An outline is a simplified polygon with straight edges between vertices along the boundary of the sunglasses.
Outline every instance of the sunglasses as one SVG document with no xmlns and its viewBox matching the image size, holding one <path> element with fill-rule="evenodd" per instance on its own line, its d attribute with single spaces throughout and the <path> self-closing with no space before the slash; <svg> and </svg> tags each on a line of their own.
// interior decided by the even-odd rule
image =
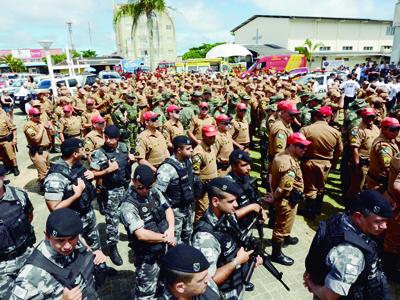
<svg viewBox="0 0 400 300">
<path fill-rule="evenodd" d="M 105 122 L 99 122 L 96 124 L 101 126 L 105 124 Z"/>
<path fill-rule="evenodd" d="M 179 114 L 181 110 L 174 110 L 173 113 Z"/>
<path fill-rule="evenodd" d="M 204 111 L 208 110 L 208 107 L 204 107 L 206 106 L 199 108 Z"/>
<path fill-rule="evenodd" d="M 307 148 L 308 147 L 302 144 L 298 143 L 297 145 L 296 143 L 296 146 L 303 150 Z"/>
<path fill-rule="evenodd" d="M 153 122 L 157 122 L 158 118 L 159 117 L 153 117 L 155 118 L 151 118 L 150 121 Z"/>
<path fill-rule="evenodd" d="M 297 116 L 297 113 L 293 113 L 289 112 L 289 114 L 288 112 L 289 116 L 293 117 Z"/>
<path fill-rule="evenodd" d="M 240 112 L 247 112 L 247 109 L 239 109 L 241 110 L 237 110 Z"/>
<path fill-rule="evenodd" d="M 32 117 L 40 117 L 40 114 L 33 114 Z"/>
<path fill-rule="evenodd" d="M 225 125 L 226 126 L 230 124 L 230 122 L 222 122 L 218 123 L 221 125 Z"/>
<path fill-rule="evenodd" d="M 374 119 L 377 117 L 374 115 L 369 115 L 365 117 L 368 119 Z"/>
<path fill-rule="evenodd" d="M 87 103 L 87 106 L 93 106 L 95 104 L 91 103 Z"/>
<path fill-rule="evenodd" d="M 388 127 L 389 131 L 394 132 L 399 132 L 400 131 L 400 127 Z"/>
</svg>

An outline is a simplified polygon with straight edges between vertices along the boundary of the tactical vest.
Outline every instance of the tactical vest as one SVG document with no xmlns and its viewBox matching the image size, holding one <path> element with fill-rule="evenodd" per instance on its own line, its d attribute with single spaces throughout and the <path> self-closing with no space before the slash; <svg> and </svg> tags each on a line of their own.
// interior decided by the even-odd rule
<svg viewBox="0 0 400 300">
<path fill-rule="evenodd" d="M 131 202 L 137 209 L 140 217 L 144 223 L 144 229 L 150 230 L 154 232 L 163 233 L 168 229 L 168 224 L 166 219 L 165 210 L 161 204 L 159 193 L 152 189 L 148 193 L 148 198 L 150 201 L 146 203 L 142 200 L 136 199 L 140 196 L 135 192 L 129 194 L 131 195 L 122 201 Z M 138 240 L 134 234 L 130 234 L 129 228 L 126 228 L 130 239 L 132 242 L 131 244 L 137 256 L 150 256 L 155 257 L 161 254 L 165 248 L 163 243 L 150 243 L 143 241 Z"/>
<path fill-rule="evenodd" d="M 223 230 L 223 231 L 213 226 L 205 215 L 201 218 L 199 222 L 196 226 L 194 230 L 193 236 L 198 232 L 206 232 L 212 235 L 219 243 L 221 248 L 221 252 L 218 258 L 217 263 L 217 268 L 221 267 L 233 261 L 240 247 L 231 232 Z M 242 265 L 241 269 L 236 269 L 226 281 L 218 287 L 221 292 L 226 293 L 237 289 L 238 293 L 243 289 L 242 271 L 244 275 L 247 269 L 247 265 Z"/>
<path fill-rule="evenodd" d="M 27 248 L 32 246 L 35 242 L 35 235 L 32 227 L 28 219 L 28 217 L 17 195 L 15 188 L 7 185 L 6 189 L 9 189 L 14 199 L 12 201 L 6 200 L 8 201 L 2 200 L 0 203 L 0 261 L 12 259 L 12 254 L 16 257 L 22 254 Z"/>
<path fill-rule="evenodd" d="M 71 289 L 79 285 L 81 289 L 83 300 L 94 300 L 99 298 L 95 289 L 94 269 L 93 254 L 82 247 L 78 252 L 74 261 L 67 266 L 63 268 L 55 264 L 43 255 L 39 250 L 35 249 L 32 254 L 27 260 L 26 264 L 33 265 L 44 270 L 50 274 L 64 287 Z M 80 274 L 82 282 L 76 282 Z"/>
<path fill-rule="evenodd" d="M 111 189 L 128 185 L 130 180 L 131 170 L 131 166 L 128 160 L 128 150 L 124 143 L 118 143 L 117 149 L 113 150 L 104 145 L 99 149 L 107 156 L 108 160 L 117 162 L 119 167 L 117 170 L 111 173 L 107 174 L 103 177 L 103 185 Z"/>
<path fill-rule="evenodd" d="M 317 284 L 323 286 L 327 274 L 329 273 L 330 269 L 325 263 L 326 257 L 331 249 L 336 246 L 343 243 L 349 243 L 361 250 L 364 255 L 365 263 L 365 267 L 354 284 L 350 288 L 349 294 L 341 299 L 374 300 L 377 299 L 389 299 L 385 288 L 386 280 L 381 270 L 378 255 L 376 243 L 372 240 L 368 243 L 359 235 L 353 231 L 346 229 L 342 221 L 342 214 L 338 214 L 321 223 L 319 228 L 314 238 L 305 262 L 307 272 L 311 275 L 312 280 Z"/>
<path fill-rule="evenodd" d="M 191 161 L 187 158 L 184 162 L 185 166 L 184 167 L 177 161 L 171 158 L 167 158 L 164 163 L 171 165 L 176 171 L 180 180 L 176 183 L 170 183 L 165 193 L 168 197 L 172 208 L 182 208 L 189 207 L 194 201 L 194 192 L 193 190 L 194 178 Z"/>
<path fill-rule="evenodd" d="M 66 200 L 75 194 L 71 185 L 76 185 L 79 177 L 84 181 L 85 188 L 78 200 L 73 202 L 69 207 L 71 209 L 77 212 L 82 215 L 87 214 L 92 208 L 91 202 L 96 196 L 96 189 L 90 181 L 85 178 L 84 173 L 88 170 L 78 161 L 71 169 L 67 166 L 62 164 L 52 164 L 48 174 L 54 173 L 58 173 L 65 177 L 70 181 L 69 185 L 65 187 L 63 194 L 62 200 Z"/>
</svg>

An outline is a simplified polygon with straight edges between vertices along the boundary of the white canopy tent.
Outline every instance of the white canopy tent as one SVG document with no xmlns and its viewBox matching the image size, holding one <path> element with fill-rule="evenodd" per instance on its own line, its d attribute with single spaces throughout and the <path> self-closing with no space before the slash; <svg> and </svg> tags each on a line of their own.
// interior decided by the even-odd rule
<svg viewBox="0 0 400 300">
<path fill-rule="evenodd" d="M 225 44 L 219 45 L 213 48 L 206 54 L 206 58 L 225 58 L 235 56 L 243 56 L 252 55 L 250 51 L 243 46 L 238 44 L 234 44 L 228 43 L 229 44 Z"/>
</svg>

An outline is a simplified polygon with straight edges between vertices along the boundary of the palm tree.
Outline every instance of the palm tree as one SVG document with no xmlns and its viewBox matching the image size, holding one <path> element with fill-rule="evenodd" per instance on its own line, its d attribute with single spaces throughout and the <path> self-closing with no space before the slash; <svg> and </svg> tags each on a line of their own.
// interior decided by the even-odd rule
<svg viewBox="0 0 400 300">
<path fill-rule="evenodd" d="M 85 58 L 89 58 L 96 57 L 97 55 L 96 51 L 88 49 L 89 50 L 85 50 L 81 51 L 82 57 Z"/>
<path fill-rule="evenodd" d="M 322 43 L 316 43 L 315 46 L 311 40 L 307 38 L 302 46 L 297 47 L 296 46 L 295 51 L 297 51 L 301 54 L 304 54 L 308 63 L 308 67 L 311 68 L 311 63 L 313 58 L 314 52 L 315 52 L 317 48 L 322 47 L 325 45 Z"/>
<path fill-rule="evenodd" d="M 114 16 L 114 27 L 124 17 L 128 17 L 132 18 L 131 36 L 132 40 L 139 22 L 140 17 L 146 16 L 147 22 L 147 26 L 149 50 L 149 56 L 150 66 L 151 70 L 154 70 L 154 36 L 153 31 L 155 27 L 155 21 L 157 14 L 168 13 L 167 8 L 166 1 L 162 0 L 128 0 L 128 4 L 122 4 L 117 10 Z"/>
<path fill-rule="evenodd" d="M 7 64 L 11 71 L 14 72 L 22 72 L 26 70 L 25 66 L 22 60 L 14 57 L 10 54 L 8 54 L 1 57 L 0 58 L 0 63 L 5 64 Z"/>
</svg>

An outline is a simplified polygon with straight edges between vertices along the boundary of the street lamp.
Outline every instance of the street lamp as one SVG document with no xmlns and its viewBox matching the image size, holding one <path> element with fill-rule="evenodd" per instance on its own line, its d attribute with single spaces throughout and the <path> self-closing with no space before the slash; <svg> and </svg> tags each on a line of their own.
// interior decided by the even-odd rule
<svg viewBox="0 0 400 300">
<path fill-rule="evenodd" d="M 53 42 L 54 41 L 47 40 L 43 40 L 38 42 L 46 52 L 46 60 L 48 68 L 51 84 L 52 91 L 53 93 L 53 97 L 57 97 L 58 93 L 57 94 L 57 89 L 54 75 L 53 68 L 50 55 L 50 48 Z"/>
</svg>

